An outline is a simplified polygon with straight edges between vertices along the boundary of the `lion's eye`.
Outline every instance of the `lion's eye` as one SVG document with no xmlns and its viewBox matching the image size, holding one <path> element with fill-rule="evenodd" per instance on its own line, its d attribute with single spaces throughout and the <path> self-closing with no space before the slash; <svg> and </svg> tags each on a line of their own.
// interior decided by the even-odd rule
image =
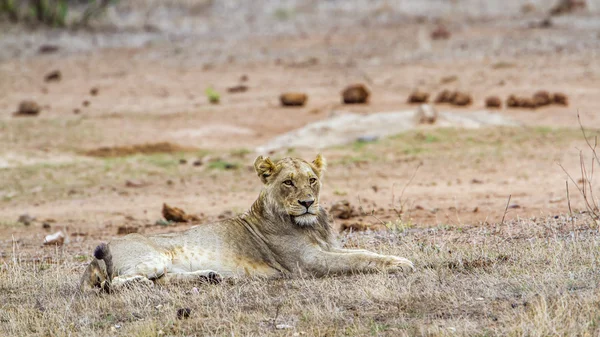
<svg viewBox="0 0 600 337">
<path fill-rule="evenodd" d="M 309 180 L 310 184 L 314 184 L 317 180 L 316 178 L 312 178 Z"/>
<path fill-rule="evenodd" d="M 285 185 L 289 186 L 293 186 L 293 184 L 292 180 L 287 180 L 283 182 Z"/>
</svg>

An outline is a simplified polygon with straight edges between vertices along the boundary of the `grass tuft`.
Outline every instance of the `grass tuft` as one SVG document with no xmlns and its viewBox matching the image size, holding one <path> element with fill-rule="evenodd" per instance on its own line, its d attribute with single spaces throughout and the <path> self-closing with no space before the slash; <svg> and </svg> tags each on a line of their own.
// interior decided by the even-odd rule
<svg viewBox="0 0 600 337">
<path fill-rule="evenodd" d="M 352 246 L 407 257 L 416 263 L 415 273 L 394 275 L 374 274 L 318 278 L 306 277 L 276 280 L 240 279 L 218 285 L 197 285 L 199 292 L 193 291 L 193 285 L 130 289 L 109 295 L 91 292 L 77 293 L 77 284 L 86 264 L 82 263 L 96 244 L 92 239 L 81 245 L 28 253 L 2 246 L 4 253 L 0 259 L 0 294 L 3 300 L 0 310 L 0 332 L 3 336 L 42 335 L 125 335 L 136 336 L 159 335 L 340 335 L 391 335 L 398 336 L 421 335 L 599 335 L 600 271 L 599 267 L 600 237 L 597 231 L 589 229 L 588 217 L 580 215 L 572 221 L 566 217 L 506 222 L 502 231 L 494 231 L 486 226 L 464 227 L 461 231 L 428 229 L 365 234 L 353 233 L 346 238 Z M 177 310 L 190 308 L 190 318 L 177 320 Z"/>
</svg>

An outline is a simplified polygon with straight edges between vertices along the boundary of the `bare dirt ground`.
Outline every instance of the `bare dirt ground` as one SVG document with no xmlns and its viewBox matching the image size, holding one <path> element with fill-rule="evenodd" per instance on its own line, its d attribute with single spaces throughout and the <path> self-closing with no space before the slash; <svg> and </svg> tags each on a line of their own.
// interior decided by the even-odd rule
<svg viewBox="0 0 600 337">
<path fill-rule="evenodd" d="M 536 14 L 443 20 L 452 34 L 449 40 L 431 40 L 428 33 L 438 25 L 435 20 L 411 17 L 405 20 L 368 21 L 320 31 L 317 26 L 292 34 L 257 34 L 233 41 L 203 36 L 155 40 L 136 46 L 72 51 L 65 36 L 55 39 L 36 32 L 24 46 L 7 44 L 0 66 L 0 291 L 9 299 L 0 305 L 0 326 L 6 335 L 74 335 L 303 334 L 312 335 L 519 334 L 532 335 L 597 333 L 597 230 L 584 214 L 571 219 L 565 185 L 567 177 L 558 164 L 579 179 L 579 149 L 588 150 L 577 123 L 577 112 L 592 137 L 600 127 L 600 76 L 598 15 L 588 13 L 555 18 L 549 28 L 530 28 L 544 17 Z M 208 222 L 246 210 L 262 188 L 251 166 L 257 154 L 254 149 L 281 134 L 341 112 L 372 113 L 407 109 L 406 97 L 416 88 L 434 93 L 447 89 L 471 92 L 475 103 L 465 108 L 438 106 L 440 110 L 461 113 L 483 109 L 486 96 L 530 95 L 539 90 L 567 93 L 570 105 L 525 109 L 502 109 L 497 112 L 517 122 L 519 126 L 467 130 L 426 127 L 370 143 L 361 142 L 320 150 L 330 161 L 322 197 L 325 208 L 346 199 L 359 211 L 352 219 L 336 220 L 336 230 L 343 224 L 385 224 L 387 233 L 341 235 L 345 243 L 398 254 L 414 260 L 419 271 L 409 276 L 357 276 L 337 279 L 280 281 L 264 284 L 254 280 L 202 290 L 190 301 L 189 289 L 153 290 L 143 299 L 127 293 L 119 297 L 70 297 L 94 246 L 117 235 L 118 227 L 132 227 L 144 234 L 189 228 L 189 224 L 157 225 L 163 202 L 180 207 Z M 104 147 L 126 147 L 167 142 L 181 147 L 160 152 L 98 157 L 88 152 Z M 368 105 L 342 106 L 339 93 L 347 84 L 364 82 L 373 93 Z M 282 109 L 277 98 L 282 91 L 301 91 L 310 95 L 306 107 Z M 11 116 L 23 99 L 34 99 L 43 109 L 38 117 Z M 60 230 L 68 233 L 68 244 L 59 248 L 41 246 L 45 235 Z M 272 157 L 297 156 L 311 160 L 318 151 L 308 146 L 271 153 Z M 193 308 L 193 320 L 175 321 L 174 312 L 181 306 Z M 45 42 L 62 46 L 57 53 L 45 54 L 30 52 Z M 584 210 L 583 202 L 572 183 L 570 201 L 573 211 Z M 209 104 L 205 91 L 209 86 L 221 94 L 220 105 Z M 243 75 L 249 91 L 229 94 L 227 88 L 240 84 Z M 45 74 L 60 69 L 61 81 L 44 82 Z M 24 213 L 36 218 L 29 226 L 16 221 Z"/>
</svg>

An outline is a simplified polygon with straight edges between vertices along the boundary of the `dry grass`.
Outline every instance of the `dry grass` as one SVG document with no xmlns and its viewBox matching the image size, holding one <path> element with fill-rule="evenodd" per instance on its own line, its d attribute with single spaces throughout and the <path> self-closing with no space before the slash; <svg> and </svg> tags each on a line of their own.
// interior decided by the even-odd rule
<svg viewBox="0 0 600 337">
<path fill-rule="evenodd" d="M 599 236 L 598 231 L 589 229 L 586 216 L 580 215 L 576 218 L 563 217 L 510 222 L 504 225 L 480 225 L 471 227 L 419 230 L 382 234 L 351 234 L 342 238 L 347 247 L 365 247 L 372 250 L 404 256 L 416 262 L 417 272 L 407 275 L 358 275 L 317 279 L 305 278 L 282 280 L 239 280 L 215 286 L 199 286 L 199 293 L 190 286 L 148 289 L 138 288 L 114 294 L 77 293 L 77 283 L 85 264 L 77 254 L 90 254 L 92 242 L 80 247 L 67 246 L 68 251 L 46 248 L 45 257 L 51 257 L 53 261 L 31 263 L 32 256 L 15 250 L 5 255 L 0 268 L 0 336 L 47 335 L 57 336 L 72 335 L 98 336 L 113 335 L 140 336 L 169 335 L 455 335 L 598 335 L 600 316 Z M 190 319 L 178 320 L 175 313 L 181 308 L 191 308 Z"/>
</svg>

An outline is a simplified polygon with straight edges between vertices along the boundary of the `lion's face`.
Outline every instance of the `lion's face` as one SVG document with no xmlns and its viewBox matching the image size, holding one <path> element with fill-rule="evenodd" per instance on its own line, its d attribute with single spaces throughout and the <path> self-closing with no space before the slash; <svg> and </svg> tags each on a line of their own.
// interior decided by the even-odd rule
<svg viewBox="0 0 600 337">
<path fill-rule="evenodd" d="M 284 213 L 292 218 L 297 225 L 304 226 L 312 225 L 317 222 L 319 210 L 319 196 L 321 185 L 321 178 L 326 165 L 323 157 L 319 155 L 311 164 L 303 160 L 294 158 L 284 158 L 274 163 L 268 158 L 258 157 L 255 162 L 255 168 L 259 176 L 265 185 L 266 201 L 269 205 L 271 209 L 277 210 L 279 214 Z"/>
</svg>

